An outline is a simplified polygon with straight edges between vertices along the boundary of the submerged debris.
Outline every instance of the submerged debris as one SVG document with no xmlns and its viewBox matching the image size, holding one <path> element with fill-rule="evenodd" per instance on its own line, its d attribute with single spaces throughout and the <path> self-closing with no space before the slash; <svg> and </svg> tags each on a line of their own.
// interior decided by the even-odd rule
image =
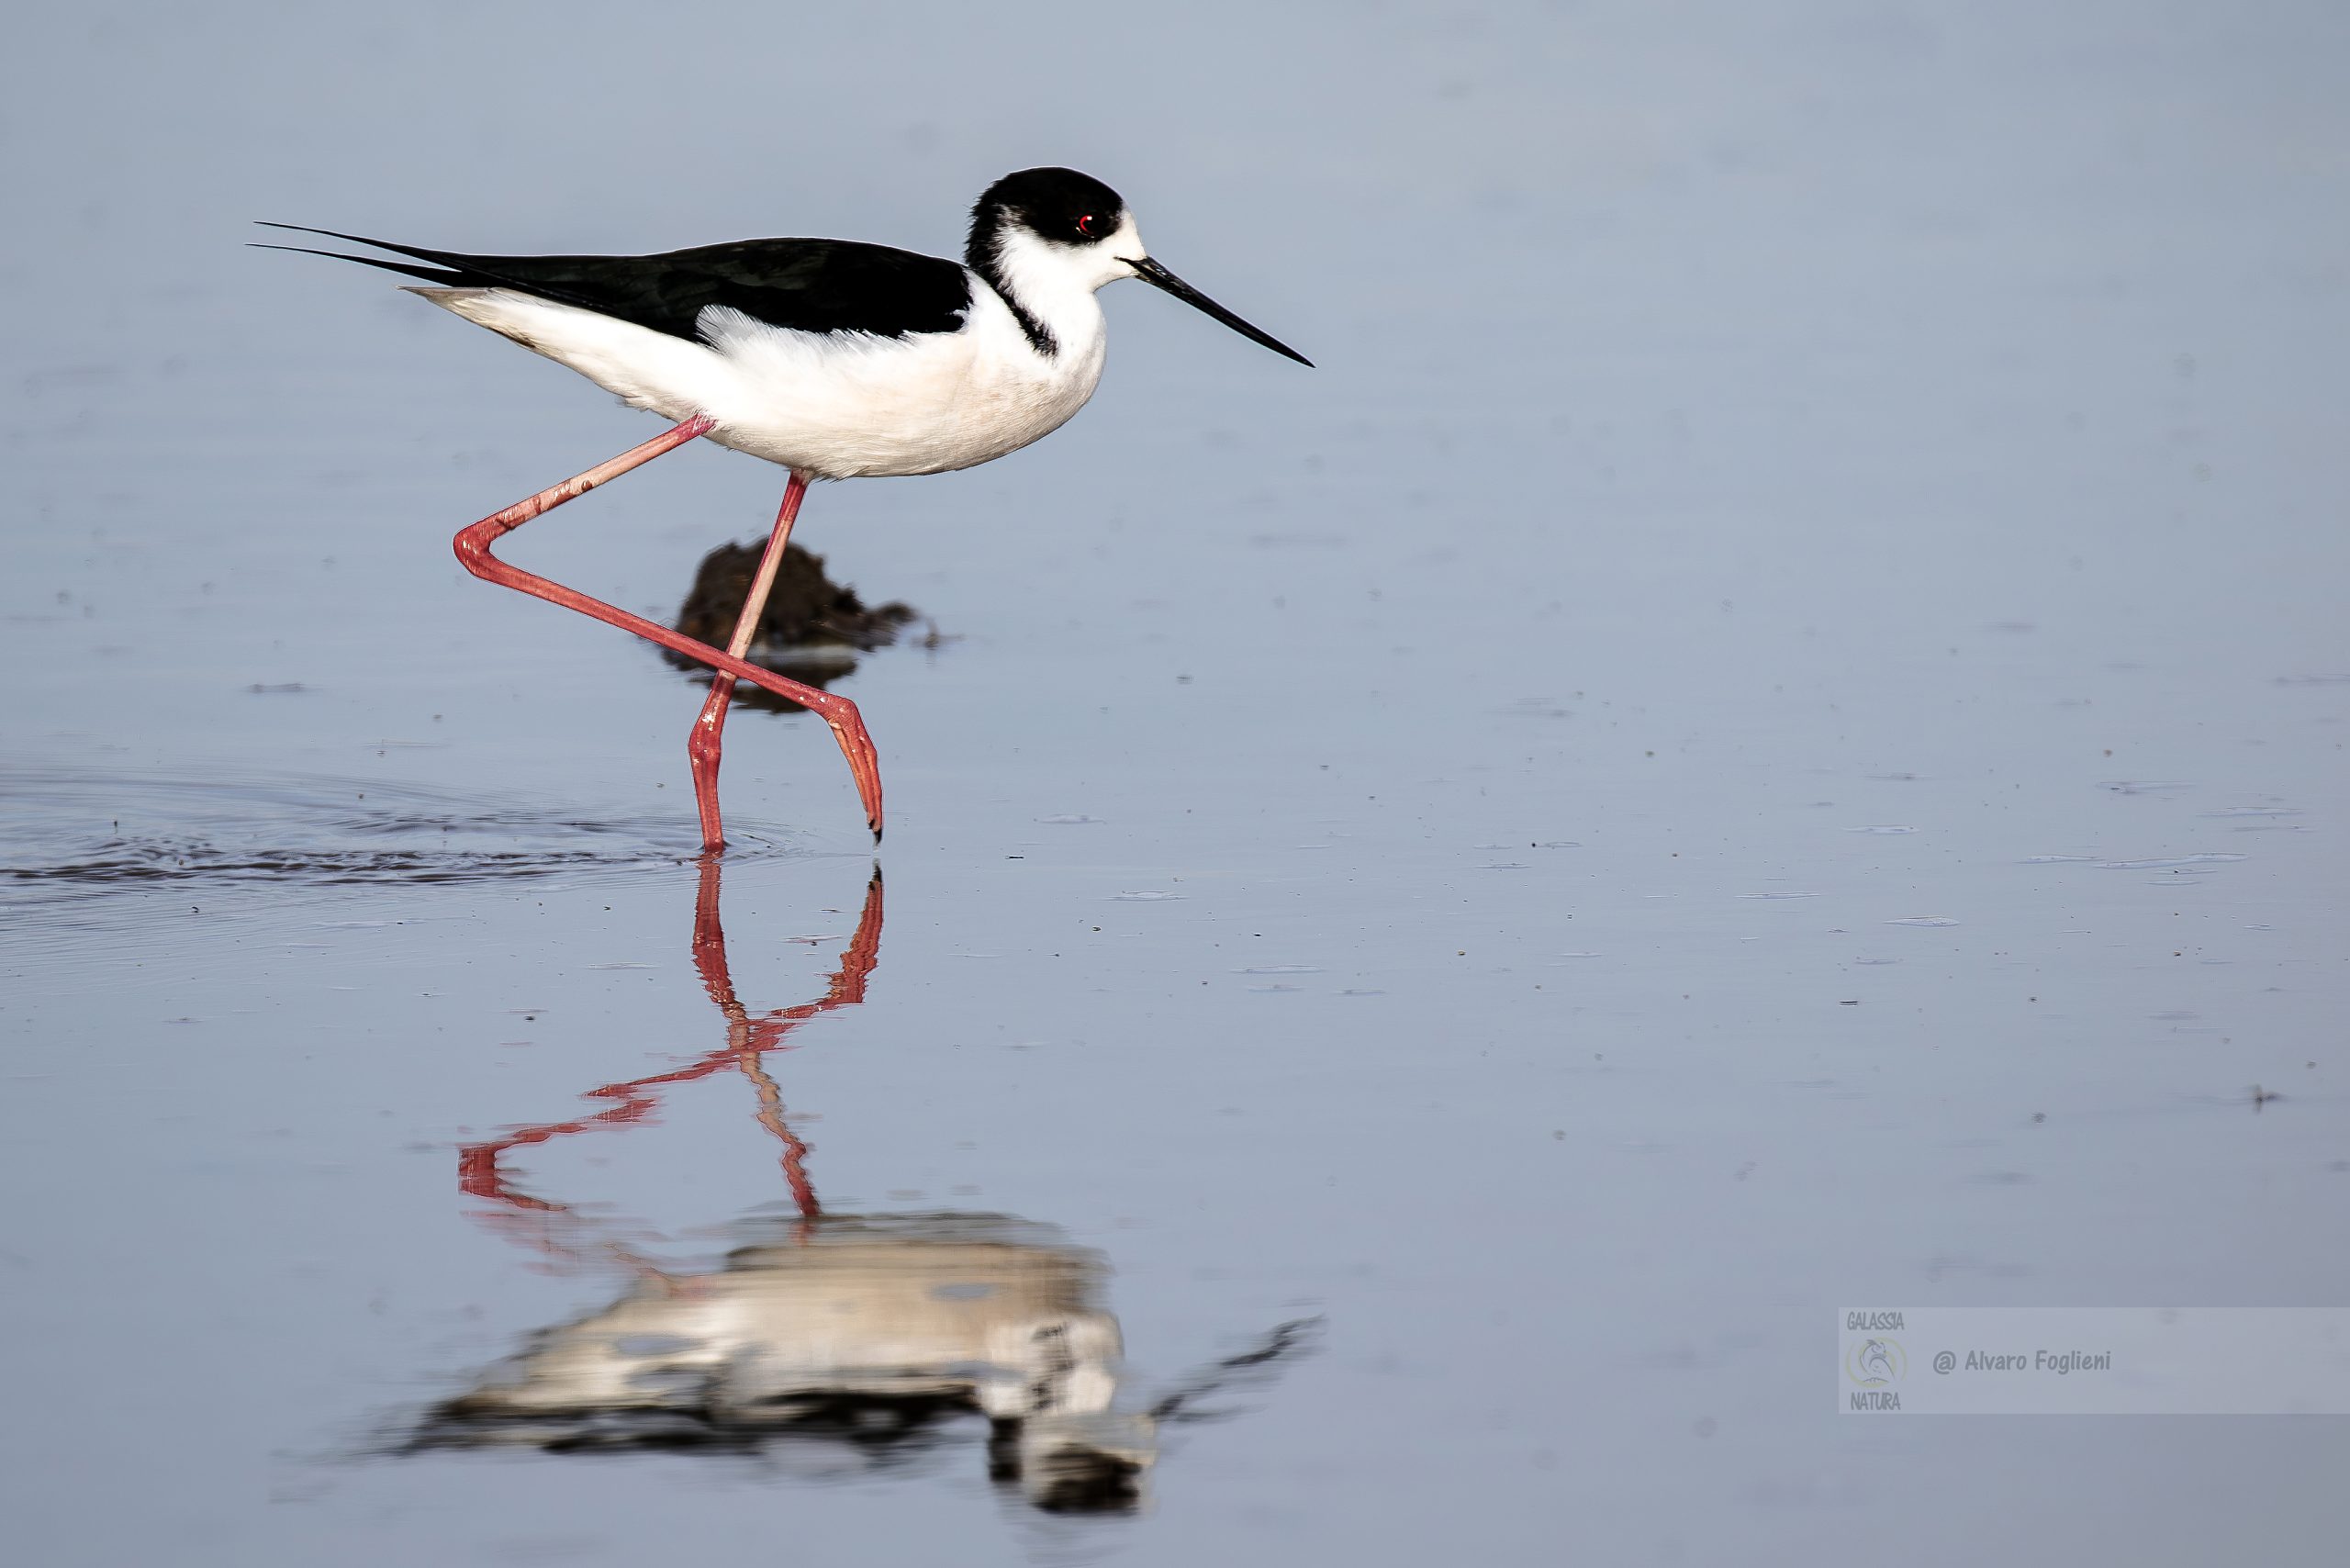
<svg viewBox="0 0 2350 1568">
<path fill-rule="evenodd" d="M 750 661 L 820 689 L 855 670 L 857 655 L 891 644 L 918 613 L 901 600 L 868 608 L 852 588 L 830 580 L 822 558 L 796 544 L 789 544 L 746 656 Z M 715 549 L 701 561 L 693 586 L 676 617 L 677 631 L 722 649 L 729 643 L 764 553 L 764 543 L 730 543 Z M 788 710 L 797 706 L 746 684 L 737 689 L 736 701 L 755 706 Z M 706 678 L 708 667 L 672 652 L 664 655 L 673 665 Z"/>
</svg>

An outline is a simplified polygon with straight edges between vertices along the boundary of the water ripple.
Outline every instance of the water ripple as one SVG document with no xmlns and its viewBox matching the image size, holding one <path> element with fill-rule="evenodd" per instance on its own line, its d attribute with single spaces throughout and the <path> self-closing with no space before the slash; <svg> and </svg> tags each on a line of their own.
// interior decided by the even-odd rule
<svg viewBox="0 0 2350 1568">
<path fill-rule="evenodd" d="M 495 794 L 460 796 L 369 779 L 288 776 L 94 774 L 26 767 L 0 769 L 0 912 L 180 884 L 311 888 L 477 882 L 673 866 L 699 850 L 692 820 L 619 814 L 593 817 L 548 811 Z M 751 857 L 780 846 L 752 838 L 742 846 Z"/>
</svg>

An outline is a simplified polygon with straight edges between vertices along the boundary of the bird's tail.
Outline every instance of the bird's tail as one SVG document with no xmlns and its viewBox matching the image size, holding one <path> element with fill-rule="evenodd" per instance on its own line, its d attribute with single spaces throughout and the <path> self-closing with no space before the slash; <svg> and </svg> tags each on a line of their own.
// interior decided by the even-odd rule
<svg viewBox="0 0 2350 1568">
<path fill-rule="evenodd" d="M 392 252 L 416 260 L 405 262 L 302 246 L 254 242 L 252 247 L 318 255 L 353 262 L 406 274 L 439 286 L 492 285 L 497 280 L 470 274 L 465 257 L 451 252 L 430 251 L 331 230 L 261 220 L 260 226 L 323 236 Z"/>
</svg>

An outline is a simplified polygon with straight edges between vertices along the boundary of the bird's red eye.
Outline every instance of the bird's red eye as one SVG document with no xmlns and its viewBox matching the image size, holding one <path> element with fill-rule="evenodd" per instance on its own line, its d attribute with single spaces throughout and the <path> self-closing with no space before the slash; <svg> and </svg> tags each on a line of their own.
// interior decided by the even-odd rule
<svg viewBox="0 0 2350 1568">
<path fill-rule="evenodd" d="M 1080 217 L 1077 219 L 1076 228 L 1080 234 L 1090 237 L 1092 232 L 1093 216 L 1089 214 Z"/>
</svg>

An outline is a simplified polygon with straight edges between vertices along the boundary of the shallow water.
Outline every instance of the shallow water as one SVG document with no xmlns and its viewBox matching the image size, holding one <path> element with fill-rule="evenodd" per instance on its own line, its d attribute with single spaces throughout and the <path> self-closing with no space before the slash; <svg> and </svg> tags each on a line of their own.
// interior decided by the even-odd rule
<svg viewBox="0 0 2350 1568">
<path fill-rule="evenodd" d="M 2349 27 L 2322 6 L 1919 12 L 1824 4 L 1790 10 L 1210 8 L 1063 18 L 927 7 L 911 22 L 722 7 L 703 25 L 574 6 L 563 31 L 429 5 L 382 17 L 43 12 L 6 55 L 8 515 L 0 591 L 0 1148 L 8 1555 L 43 1563 L 739 1560 L 1557 1561 L 2332 1562 L 2349 1518 L 2340 1419 L 1984 1417 L 1869 1424 L 1832 1413 L 1841 1306 L 2350 1303 L 2343 887 L 2350 658 L 2343 624 Z M 722 790 L 737 847 L 700 863 L 682 749 L 694 693 L 649 647 L 464 577 L 445 545 L 456 526 L 652 433 L 598 392 L 345 266 L 238 249 L 259 217 L 485 249 L 632 250 L 763 232 L 844 232 L 940 252 L 987 179 L 1051 159 L 1118 184 L 1170 266 L 1320 362 L 1305 373 L 1139 288 L 1105 296 L 1118 346 L 1097 406 L 1037 449 L 960 476 L 820 487 L 799 533 L 869 600 L 910 600 L 942 637 L 873 653 L 845 681 L 879 743 L 892 826 L 877 857 L 829 735 L 806 715 L 737 712 Z M 946 1266 L 927 1301 L 1087 1344 L 1038 1372 L 1056 1428 L 1129 1462 L 1131 1489 L 1045 1506 L 973 1406 L 998 1385 L 941 1348 L 922 1388 L 816 1401 L 802 1373 L 657 1389 L 649 1415 L 578 1394 L 526 1442 L 453 1440 L 448 1415 L 604 1313 L 799 1288 L 791 1248 L 872 1247 L 860 1287 Z M 781 475 L 695 448 L 524 530 L 511 556 L 650 615 L 673 613 L 708 548 L 765 529 Z M 789 1361 L 807 1317 L 744 1309 L 729 1369 Z M 979 1246 L 1060 1286 L 1035 1305 L 950 1249 Z M 677 1351 L 661 1325 L 612 1343 L 655 1361 Z"/>
</svg>

